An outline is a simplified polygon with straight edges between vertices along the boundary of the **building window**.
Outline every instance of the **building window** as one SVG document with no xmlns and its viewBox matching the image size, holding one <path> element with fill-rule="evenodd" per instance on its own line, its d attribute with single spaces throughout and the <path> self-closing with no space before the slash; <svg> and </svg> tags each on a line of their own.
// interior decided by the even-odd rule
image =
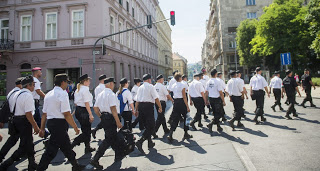
<svg viewBox="0 0 320 171">
<path fill-rule="evenodd" d="M 255 0 L 246 0 L 246 5 L 249 6 L 256 5 L 255 2 Z"/>
<path fill-rule="evenodd" d="M 31 69 L 31 64 L 27 63 L 23 63 L 20 67 L 20 69 Z"/>
<path fill-rule="evenodd" d="M 116 33 L 115 32 L 115 21 L 113 16 L 110 16 L 110 34 Z M 115 40 L 115 36 L 112 36 L 111 38 L 114 42 Z"/>
<path fill-rule="evenodd" d="M 47 13 L 46 16 L 46 39 L 56 39 L 57 37 L 57 13 Z"/>
<path fill-rule="evenodd" d="M 139 74 L 139 76 L 137 77 L 139 77 L 143 76 L 141 74 L 141 67 L 138 68 Z"/>
<path fill-rule="evenodd" d="M 229 48 L 236 48 L 236 41 L 232 40 L 233 41 L 229 41 Z"/>
<path fill-rule="evenodd" d="M 0 39 L 8 39 L 9 24 L 9 20 L 7 19 L 3 19 L 1 20 L 0 21 L 0 28 L 1 30 Z"/>
<path fill-rule="evenodd" d="M 228 33 L 231 34 L 235 34 L 236 33 L 237 27 L 228 27 Z"/>
<path fill-rule="evenodd" d="M 122 5 L 123 5 L 123 0 L 119 0 L 119 4 Z"/>
<path fill-rule="evenodd" d="M 247 14 L 247 19 L 256 19 L 257 17 L 257 16 L 256 12 L 250 12 L 248 13 Z"/>
<path fill-rule="evenodd" d="M 115 72 L 116 74 L 115 67 L 115 62 L 112 62 L 111 65 L 111 77 L 115 77 Z"/>
<path fill-rule="evenodd" d="M 25 16 L 21 16 L 21 35 L 20 40 L 23 41 L 31 41 L 32 23 L 32 17 L 31 15 L 27 15 Z"/>
<path fill-rule="evenodd" d="M 76 11 L 72 11 L 72 37 L 75 38 L 80 37 L 84 37 L 84 11 L 82 10 L 74 10 Z"/>
<path fill-rule="evenodd" d="M 123 34 L 125 33 L 121 33 L 120 35 L 119 33 L 119 38 L 120 40 L 119 39 L 120 44 L 124 44 L 123 41 Z M 119 32 L 122 31 L 123 31 L 123 23 L 119 21 Z"/>
<path fill-rule="evenodd" d="M 236 55 L 233 54 L 228 55 L 227 56 L 229 59 L 229 63 L 235 63 L 235 58 L 238 58 L 237 59 L 237 63 L 239 63 L 239 58 L 238 54 L 237 57 L 234 56 Z"/>
<path fill-rule="evenodd" d="M 135 15 L 135 11 L 133 6 L 132 8 L 132 16 L 134 19 Z"/>
<path fill-rule="evenodd" d="M 128 65 L 129 75 L 128 81 L 129 79 L 130 81 L 132 77 L 131 66 L 132 65 Z"/>
<path fill-rule="evenodd" d="M 127 0 L 126 5 L 126 9 L 128 13 L 129 11 L 129 2 Z"/>
</svg>

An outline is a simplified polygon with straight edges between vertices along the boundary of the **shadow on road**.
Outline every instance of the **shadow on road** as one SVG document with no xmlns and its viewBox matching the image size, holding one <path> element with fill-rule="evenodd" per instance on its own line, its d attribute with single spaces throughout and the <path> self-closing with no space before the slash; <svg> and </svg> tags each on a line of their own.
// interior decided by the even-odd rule
<svg viewBox="0 0 320 171">
<path fill-rule="evenodd" d="M 104 168 L 105 171 L 114 170 L 121 170 L 131 171 L 135 171 L 139 170 L 135 167 L 123 168 L 121 168 L 122 164 L 121 160 L 120 162 L 114 162 L 112 165 L 108 166 L 105 170 Z"/>
<path fill-rule="evenodd" d="M 190 143 L 187 143 L 184 141 L 181 142 L 181 144 L 193 151 L 194 151 L 200 154 L 205 154 L 208 152 L 202 148 L 197 142 L 191 139 L 187 139 L 189 140 L 185 140 Z"/>
<path fill-rule="evenodd" d="M 231 141 L 233 141 L 244 145 L 248 145 L 250 143 L 246 141 L 245 141 L 238 137 L 237 138 L 224 132 L 222 132 L 219 134 L 218 132 L 214 132 L 210 134 L 212 135 L 210 136 L 221 136 Z"/>
<path fill-rule="evenodd" d="M 320 124 L 320 122 L 317 120 L 311 120 L 304 118 L 303 118 L 299 116 L 297 118 L 302 121 L 308 122 L 309 123 Z"/>
<path fill-rule="evenodd" d="M 259 130 L 259 131 L 252 130 L 252 129 L 244 127 L 242 130 L 234 130 L 237 131 L 243 131 L 248 133 L 254 135 L 262 137 L 268 137 L 268 135 Z"/>
<path fill-rule="evenodd" d="M 288 130 L 296 130 L 296 128 L 291 128 L 287 126 L 282 125 L 278 125 L 270 122 L 265 122 L 264 125 L 266 125 L 276 128 Z"/>
<path fill-rule="evenodd" d="M 174 159 L 172 155 L 169 155 L 169 157 L 165 156 L 160 153 L 155 149 L 150 149 L 150 151 L 146 156 L 151 162 L 156 163 L 160 165 L 170 165 L 174 163 Z"/>
</svg>

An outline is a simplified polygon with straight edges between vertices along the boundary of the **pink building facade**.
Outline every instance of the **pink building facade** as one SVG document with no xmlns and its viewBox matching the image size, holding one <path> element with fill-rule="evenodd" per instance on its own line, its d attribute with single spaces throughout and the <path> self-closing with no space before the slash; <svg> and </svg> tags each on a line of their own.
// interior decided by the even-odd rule
<svg viewBox="0 0 320 171">
<path fill-rule="evenodd" d="M 96 75 L 93 77 L 93 61 L 92 50 L 94 42 L 100 37 L 126 29 L 141 25 L 146 24 L 146 15 L 152 15 L 155 22 L 156 12 L 157 0 L 42 0 L 2 0 L 0 4 L 0 21 L 1 37 L 0 50 L 1 54 L 0 63 L 0 75 L 1 79 L 0 84 L 1 91 L 0 96 L 4 95 L 14 87 L 14 81 L 18 77 L 30 74 L 31 68 L 36 67 L 41 67 L 43 74 L 40 80 L 43 82 L 42 89 L 47 91 L 53 88 L 53 79 L 55 74 L 62 73 L 68 73 L 71 79 L 76 82 L 79 76 L 86 73 L 93 78 L 103 74 L 114 77 L 118 80 L 125 76 L 133 82 L 133 78 L 140 77 L 145 73 L 150 73 L 155 77 L 158 73 L 158 62 L 157 29 L 154 25 L 152 29 L 145 28 L 138 30 L 132 31 L 108 38 L 99 42 L 96 49 L 99 53 L 96 57 Z M 104 55 L 102 48 L 104 44 L 106 48 L 106 52 Z M 99 83 L 96 78 L 96 85 Z"/>
</svg>

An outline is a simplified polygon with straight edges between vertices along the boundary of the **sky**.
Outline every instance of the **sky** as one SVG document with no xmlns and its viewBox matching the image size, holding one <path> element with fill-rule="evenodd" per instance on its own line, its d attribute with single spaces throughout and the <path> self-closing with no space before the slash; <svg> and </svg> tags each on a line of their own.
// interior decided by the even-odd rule
<svg viewBox="0 0 320 171">
<path fill-rule="evenodd" d="M 205 39 L 206 35 L 206 21 L 208 18 L 210 10 L 210 0 L 159 0 L 159 4 L 166 18 L 170 18 L 170 11 L 175 11 L 176 19 L 176 26 L 171 26 L 172 30 L 172 34 L 173 52 L 177 52 L 188 60 L 188 64 L 193 63 L 201 61 L 201 48 Z"/>
</svg>

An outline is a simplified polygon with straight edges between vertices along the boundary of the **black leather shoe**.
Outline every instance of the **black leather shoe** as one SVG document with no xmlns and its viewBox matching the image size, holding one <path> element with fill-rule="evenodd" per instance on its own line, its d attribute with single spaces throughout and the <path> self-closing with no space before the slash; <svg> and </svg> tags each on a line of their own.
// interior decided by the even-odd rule
<svg viewBox="0 0 320 171">
<path fill-rule="evenodd" d="M 285 116 L 288 120 L 292 120 L 292 119 L 289 115 L 285 115 Z"/>
<path fill-rule="evenodd" d="M 298 114 L 293 114 L 294 117 L 298 117 Z"/>
<path fill-rule="evenodd" d="M 171 130 L 167 129 L 163 132 L 166 134 L 170 133 L 170 131 Z"/>
<path fill-rule="evenodd" d="M 227 120 L 224 116 L 222 119 L 223 122 L 226 122 Z"/>
<path fill-rule="evenodd" d="M 193 122 L 191 122 L 190 125 L 191 126 L 193 130 L 197 130 Z"/>
<path fill-rule="evenodd" d="M 173 141 L 173 137 L 169 135 L 168 137 L 167 135 L 168 142 L 171 144 Z"/>
<path fill-rule="evenodd" d="M 281 106 L 280 109 L 281 111 L 285 111 L 284 110 Z"/>
<path fill-rule="evenodd" d="M 99 170 L 102 170 L 103 168 L 103 166 L 98 163 L 100 162 L 96 161 L 91 161 L 90 164 L 94 167 Z"/>
<path fill-rule="evenodd" d="M 220 132 L 224 131 L 223 130 L 223 128 L 219 126 L 218 128 L 217 126 L 217 131 Z"/>
<path fill-rule="evenodd" d="M 311 103 L 311 107 L 316 107 L 316 105 L 312 104 Z"/>
<path fill-rule="evenodd" d="M 208 116 L 206 115 L 204 115 L 204 119 L 208 119 Z"/>
<path fill-rule="evenodd" d="M 139 150 L 141 154 L 145 155 L 145 153 L 142 147 L 142 143 L 139 139 L 139 141 L 137 141 L 135 145 L 136 145 L 137 149 Z"/>
<path fill-rule="evenodd" d="M 159 138 L 158 135 L 154 134 L 153 137 L 153 139 L 158 139 Z"/>
<path fill-rule="evenodd" d="M 266 118 L 264 116 L 263 118 L 262 116 L 261 121 L 266 122 Z"/>
<path fill-rule="evenodd" d="M 260 123 L 257 119 L 256 117 L 253 121 L 257 124 L 255 125 L 258 125 Z"/>
<path fill-rule="evenodd" d="M 230 121 L 228 122 L 230 127 L 234 130 L 235 128 L 234 123 Z"/>
<path fill-rule="evenodd" d="M 72 171 L 80 171 L 82 170 L 87 166 L 83 165 L 78 164 L 78 165 L 72 167 Z"/>
<path fill-rule="evenodd" d="M 304 108 L 306 108 L 305 104 L 302 103 L 301 106 Z"/>
<path fill-rule="evenodd" d="M 155 143 L 154 142 L 150 142 L 149 144 L 148 142 L 148 148 L 150 149 L 154 147 L 155 145 Z"/>
<path fill-rule="evenodd" d="M 96 150 L 95 148 L 94 148 L 89 147 L 85 148 L 85 153 L 90 153 Z"/>
<path fill-rule="evenodd" d="M 203 127 L 203 124 L 202 123 L 198 123 L 198 127 Z"/>
<path fill-rule="evenodd" d="M 271 108 L 272 108 L 274 112 L 276 112 L 275 107 L 276 106 L 271 106 Z"/>
<path fill-rule="evenodd" d="M 96 139 L 96 130 L 94 128 L 91 132 L 93 138 Z"/>
<path fill-rule="evenodd" d="M 193 138 L 193 136 L 187 133 L 184 134 L 184 139 L 188 139 Z"/>
<path fill-rule="evenodd" d="M 240 121 L 237 125 L 237 127 L 244 127 L 244 126 Z"/>
<path fill-rule="evenodd" d="M 28 171 L 35 171 L 37 169 L 38 165 L 36 162 L 31 162 L 33 163 L 29 163 L 28 167 Z"/>
</svg>

